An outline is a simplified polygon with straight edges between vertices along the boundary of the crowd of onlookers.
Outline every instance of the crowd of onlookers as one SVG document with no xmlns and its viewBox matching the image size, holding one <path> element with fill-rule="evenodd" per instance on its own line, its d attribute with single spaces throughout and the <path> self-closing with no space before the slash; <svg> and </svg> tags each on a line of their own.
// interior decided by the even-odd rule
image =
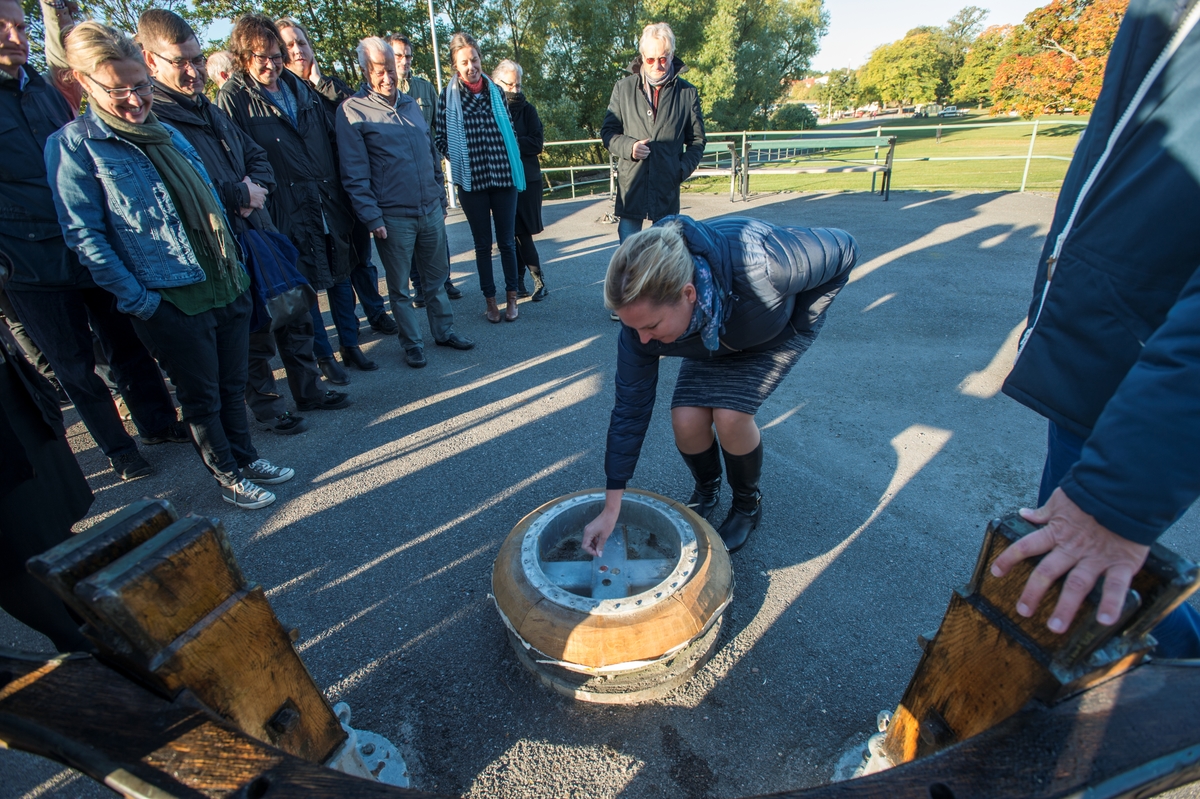
<svg viewBox="0 0 1200 799">
<path fill-rule="evenodd" d="M 380 368 L 359 346 L 360 308 L 372 330 L 398 337 L 411 369 L 427 365 L 421 310 L 435 346 L 468 351 L 475 344 L 455 330 L 453 301 L 464 295 L 451 279 L 445 220 L 453 190 L 471 230 L 484 315 L 490 323 L 517 321 L 520 298 L 542 301 L 549 293 L 533 237 L 542 230 L 542 121 L 522 91 L 522 66 L 505 59 L 484 75 L 477 41 L 460 31 L 448 43 L 452 74 L 442 91 L 412 72 L 413 46 L 404 34 L 364 38 L 356 50 L 363 83 L 357 91 L 321 70 L 308 33 L 298 20 L 246 14 L 234 22 L 227 50 L 205 55 L 195 31 L 176 13 L 152 8 L 141 15 L 135 37 L 96 21 L 83 21 L 71 0 L 44 0 L 46 75 L 29 66 L 27 25 L 18 0 L 0 0 L 0 115 L 13 123 L 0 142 L 0 251 L 10 266 L 1 309 L 26 354 L 66 404 L 72 403 L 118 477 L 128 481 L 153 471 L 138 446 L 191 442 L 228 501 L 242 508 L 264 507 L 276 499 L 267 487 L 287 481 L 295 472 L 259 456 L 250 428 L 288 436 L 306 431 L 305 414 L 348 407 L 350 371 Z M 631 72 L 642 70 L 649 117 L 621 120 L 627 80 L 619 83 L 604 123 L 605 142 L 622 160 L 618 206 L 622 239 L 649 220 L 677 212 L 679 185 L 703 151 L 703 128 L 694 89 L 681 80 L 669 26 L 648 26 Z M 279 355 L 296 411 L 290 410 L 270 364 Z M 321 292 L 338 337 L 335 351 L 321 311 Z M 493 271 L 493 240 L 502 266 L 503 290 Z M 381 296 L 376 258 L 382 264 L 387 297 Z"/>
</svg>

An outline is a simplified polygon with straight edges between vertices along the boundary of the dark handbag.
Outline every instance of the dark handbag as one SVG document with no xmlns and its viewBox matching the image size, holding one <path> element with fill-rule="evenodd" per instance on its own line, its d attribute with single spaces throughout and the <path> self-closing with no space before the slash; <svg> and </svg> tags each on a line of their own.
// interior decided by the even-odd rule
<svg viewBox="0 0 1200 799">
<path fill-rule="evenodd" d="M 250 323 L 250 330 L 258 330 L 267 325 L 273 331 L 305 318 L 317 298 L 317 293 L 297 268 L 298 251 L 288 238 L 276 232 L 249 229 L 240 237 L 245 258 L 247 271 L 252 281 L 253 308 Z"/>
</svg>

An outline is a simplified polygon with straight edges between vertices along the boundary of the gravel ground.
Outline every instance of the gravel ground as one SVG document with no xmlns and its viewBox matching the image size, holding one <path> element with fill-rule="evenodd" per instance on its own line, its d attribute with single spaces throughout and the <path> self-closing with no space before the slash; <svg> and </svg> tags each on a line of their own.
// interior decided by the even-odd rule
<svg viewBox="0 0 1200 799">
<path fill-rule="evenodd" d="M 999 394 L 1028 304 L 1035 264 L 1054 207 L 1052 196 L 993 193 L 950 194 L 894 192 L 888 204 L 867 193 L 771 195 L 732 205 L 722 196 L 684 194 L 685 212 L 702 219 L 736 212 L 786 224 L 842 227 L 857 237 L 861 263 L 835 304 L 820 339 L 758 415 L 766 443 L 764 525 L 733 559 L 738 587 L 715 656 L 696 678 L 660 702 L 626 709 L 580 705 L 549 691 L 517 664 L 489 596 L 491 564 L 505 535 L 528 510 L 565 493 L 603 485 L 604 438 L 611 404 L 617 326 L 602 307 L 601 281 L 616 241 L 615 226 L 599 222 L 608 206 L 591 199 L 546 204 L 547 230 L 538 239 L 552 295 L 542 304 L 523 303 L 517 324 L 488 325 L 475 282 L 469 232 L 460 212 L 449 217 L 454 274 L 468 296 L 454 303 L 457 330 L 478 343 L 469 353 L 428 346 L 428 369 L 409 369 L 397 341 L 366 333 L 363 347 L 382 368 L 353 375 L 351 409 L 309 415 L 311 431 L 290 439 L 255 433 L 261 455 L 298 471 L 269 509 L 242 512 L 225 505 L 191 448 L 169 445 L 143 449 L 157 472 L 129 485 L 117 481 L 72 410 L 67 414 L 72 444 L 97 496 L 85 528 L 146 494 L 170 499 L 179 510 L 222 518 L 246 575 L 264 586 L 283 624 L 300 628 L 302 657 L 330 699 L 352 705 L 355 725 L 387 736 L 401 747 L 418 788 L 475 797 L 739 797 L 827 782 L 842 752 L 868 737 L 879 709 L 894 707 L 918 658 L 916 635 L 936 628 L 952 590 L 968 578 L 987 520 L 1033 502 L 1044 450 L 1045 421 Z M 678 363 L 663 363 L 657 411 L 633 485 L 684 499 L 691 483 L 674 447 L 667 414 Z M 105 797 L 109 791 L 53 763 L 0 750 L 0 797 Z M 1192 512 L 1162 540 L 1184 554 L 1200 554 L 1200 525 Z M 0 645 L 43 651 L 47 642 L 0 613 Z"/>
</svg>

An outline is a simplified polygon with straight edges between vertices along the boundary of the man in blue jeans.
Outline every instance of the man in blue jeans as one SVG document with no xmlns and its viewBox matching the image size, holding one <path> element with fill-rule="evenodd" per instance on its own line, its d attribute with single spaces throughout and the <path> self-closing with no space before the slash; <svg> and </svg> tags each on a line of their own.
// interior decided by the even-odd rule
<svg viewBox="0 0 1200 799">
<path fill-rule="evenodd" d="M 1143 566 L 1151 545 L 1200 497 L 1200 241 L 1182 209 L 1200 208 L 1200 27 L 1200 3 L 1169 0 L 1133 0 L 1114 42 L 1100 96 L 1068 172 L 1042 256 L 1025 334 L 1003 392 L 1049 419 L 1048 451 L 1037 510 L 1022 510 L 1024 518 L 1043 527 L 1008 548 L 994 563 L 993 573 L 1001 577 L 1022 559 L 1044 554 L 1018 601 L 1017 612 L 1031 617 L 1055 579 L 1067 576 L 1048 626 L 1054 633 L 1065 633 L 1087 594 L 1102 576 L 1105 581 L 1096 619 L 1102 624 L 1115 624 L 1134 574 Z M 1158 657 L 1200 658 L 1200 615 L 1185 603 L 1154 630 Z"/>
</svg>

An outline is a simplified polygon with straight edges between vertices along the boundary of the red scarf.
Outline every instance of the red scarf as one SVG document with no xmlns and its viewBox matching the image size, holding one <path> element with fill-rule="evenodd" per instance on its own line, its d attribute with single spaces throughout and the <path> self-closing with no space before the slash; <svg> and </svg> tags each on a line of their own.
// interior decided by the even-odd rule
<svg viewBox="0 0 1200 799">
<path fill-rule="evenodd" d="M 481 73 L 479 80 L 474 83 L 470 83 L 463 80 L 464 85 L 474 94 L 478 95 L 482 93 L 484 86 L 484 77 Z"/>
</svg>

